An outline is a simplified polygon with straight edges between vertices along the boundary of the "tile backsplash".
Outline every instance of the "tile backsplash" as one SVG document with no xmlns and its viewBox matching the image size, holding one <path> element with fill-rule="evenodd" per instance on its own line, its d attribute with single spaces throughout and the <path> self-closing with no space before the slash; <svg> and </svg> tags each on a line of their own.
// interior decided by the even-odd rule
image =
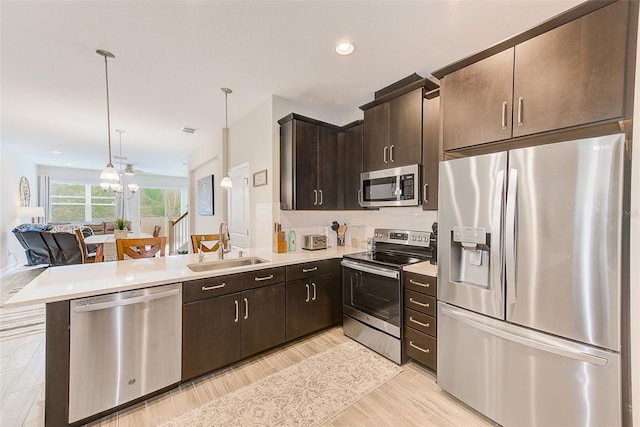
<svg viewBox="0 0 640 427">
<path fill-rule="evenodd" d="M 431 224 L 437 220 L 437 211 L 423 211 L 421 207 L 393 207 L 376 210 L 348 211 L 280 211 L 280 221 L 283 225 L 284 230 L 295 230 L 297 239 L 301 242 L 302 236 L 309 234 L 322 234 L 328 236 L 328 246 L 335 246 L 337 241 L 336 233 L 330 227 L 333 221 L 347 224 L 346 244 L 351 246 L 352 240 L 358 233 L 351 230 L 351 226 L 364 226 L 364 239 L 372 237 L 375 228 L 394 228 L 425 231 L 431 231 Z"/>
</svg>

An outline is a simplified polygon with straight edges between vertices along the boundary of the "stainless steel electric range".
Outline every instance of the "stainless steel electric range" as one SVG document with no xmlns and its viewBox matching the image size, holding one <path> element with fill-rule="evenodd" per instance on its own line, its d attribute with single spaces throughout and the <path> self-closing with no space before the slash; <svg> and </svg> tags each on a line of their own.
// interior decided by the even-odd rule
<svg viewBox="0 0 640 427">
<path fill-rule="evenodd" d="M 373 240 L 373 247 L 371 251 L 345 255 L 342 262 L 343 288 L 343 328 L 345 334 L 395 362 L 399 364 L 403 363 L 402 344 L 402 292 L 401 279 L 403 267 L 415 263 L 431 259 L 432 251 L 430 242 L 431 233 L 424 231 L 389 229 L 375 229 Z"/>
</svg>

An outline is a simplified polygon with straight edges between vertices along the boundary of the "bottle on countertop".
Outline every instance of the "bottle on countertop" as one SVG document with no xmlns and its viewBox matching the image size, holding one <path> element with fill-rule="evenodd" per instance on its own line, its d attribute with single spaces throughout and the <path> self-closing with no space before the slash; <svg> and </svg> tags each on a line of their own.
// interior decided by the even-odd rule
<svg viewBox="0 0 640 427">
<path fill-rule="evenodd" d="M 296 251 L 296 233 L 293 229 L 289 231 L 288 238 L 288 251 Z"/>
</svg>

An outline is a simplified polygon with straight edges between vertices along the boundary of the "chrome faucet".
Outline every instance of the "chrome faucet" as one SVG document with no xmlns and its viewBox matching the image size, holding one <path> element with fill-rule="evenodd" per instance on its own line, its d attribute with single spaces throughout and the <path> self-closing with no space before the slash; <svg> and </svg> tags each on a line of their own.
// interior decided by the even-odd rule
<svg viewBox="0 0 640 427">
<path fill-rule="evenodd" d="M 230 252 L 230 249 L 225 248 L 230 240 L 228 225 L 223 220 L 220 224 L 219 233 L 220 238 L 219 239 L 218 255 L 218 259 L 224 259 L 224 254 Z"/>
</svg>

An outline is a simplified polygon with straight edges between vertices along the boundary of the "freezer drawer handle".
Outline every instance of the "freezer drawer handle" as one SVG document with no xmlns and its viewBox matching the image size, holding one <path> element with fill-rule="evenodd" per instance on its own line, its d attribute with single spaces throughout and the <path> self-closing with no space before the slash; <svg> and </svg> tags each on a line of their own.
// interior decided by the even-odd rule
<svg viewBox="0 0 640 427">
<path fill-rule="evenodd" d="M 254 280 L 256 281 L 260 281 L 269 280 L 273 278 L 274 276 L 272 273 L 271 275 L 263 277 L 255 277 Z"/>
<path fill-rule="evenodd" d="M 417 305 L 428 308 L 430 307 L 430 304 L 428 303 L 424 303 L 417 301 L 410 297 L 409 299 L 410 301 L 411 302 Z"/>
<path fill-rule="evenodd" d="M 309 269 L 303 268 L 302 271 L 303 273 L 312 272 L 318 270 L 318 269 L 317 265 L 316 267 L 310 268 Z"/>
<path fill-rule="evenodd" d="M 608 363 L 607 359 L 585 353 L 572 350 L 549 344 L 539 342 L 523 337 L 480 323 L 468 318 L 463 314 L 457 313 L 448 308 L 442 308 L 442 312 L 474 328 L 503 339 L 550 353 L 563 357 L 569 358 L 600 366 L 604 366 Z"/>
<path fill-rule="evenodd" d="M 204 286 L 202 287 L 202 291 L 206 291 L 218 289 L 224 288 L 226 285 L 226 283 L 223 283 L 219 285 L 209 286 L 208 287 Z"/>
<path fill-rule="evenodd" d="M 429 349 L 424 349 L 414 344 L 412 340 L 411 342 L 410 340 L 409 345 L 412 347 L 424 353 L 430 353 Z"/>
<path fill-rule="evenodd" d="M 428 328 L 430 327 L 429 323 L 423 323 L 414 319 L 411 315 L 409 318 L 409 320 L 412 322 L 421 326 Z"/>
<path fill-rule="evenodd" d="M 426 284 L 414 281 L 415 280 L 411 279 L 408 281 L 412 284 L 414 284 L 423 287 L 429 288 L 430 286 L 430 284 Z"/>
<path fill-rule="evenodd" d="M 181 291 L 178 289 L 173 289 L 168 291 L 124 299 L 99 303 L 82 305 L 76 305 L 74 309 L 75 313 L 95 311 L 106 309 L 151 301 L 176 295 Z"/>
</svg>

